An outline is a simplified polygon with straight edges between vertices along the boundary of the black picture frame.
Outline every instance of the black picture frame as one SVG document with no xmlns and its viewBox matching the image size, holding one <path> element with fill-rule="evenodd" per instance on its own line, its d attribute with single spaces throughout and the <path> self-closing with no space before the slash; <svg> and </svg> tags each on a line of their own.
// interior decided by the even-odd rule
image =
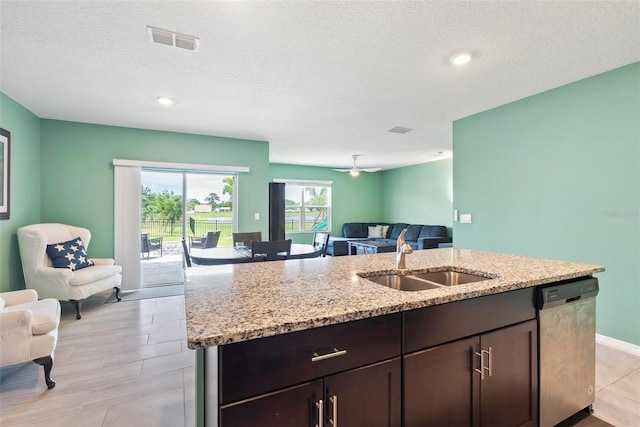
<svg viewBox="0 0 640 427">
<path fill-rule="evenodd" d="M 4 129 L 0 128 L 0 220 L 8 220 L 10 217 L 10 150 L 11 137 L 10 132 Z"/>
</svg>

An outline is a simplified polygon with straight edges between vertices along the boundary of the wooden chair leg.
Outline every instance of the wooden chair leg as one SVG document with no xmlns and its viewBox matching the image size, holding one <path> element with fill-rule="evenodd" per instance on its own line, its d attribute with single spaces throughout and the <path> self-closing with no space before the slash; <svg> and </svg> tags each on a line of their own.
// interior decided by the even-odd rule
<svg viewBox="0 0 640 427">
<path fill-rule="evenodd" d="M 68 300 L 75 306 L 76 312 L 76 319 L 81 319 L 81 307 L 84 300 Z"/>
<path fill-rule="evenodd" d="M 114 287 L 115 295 L 117 301 L 121 301 L 121 297 L 119 296 L 120 292 L 121 289 L 118 287 Z"/>
<path fill-rule="evenodd" d="M 53 362 L 53 358 L 50 356 L 34 359 L 33 362 L 43 366 L 44 370 L 45 378 L 45 382 L 49 390 L 55 387 L 56 383 L 52 380 L 50 376 L 52 368 Z"/>
</svg>

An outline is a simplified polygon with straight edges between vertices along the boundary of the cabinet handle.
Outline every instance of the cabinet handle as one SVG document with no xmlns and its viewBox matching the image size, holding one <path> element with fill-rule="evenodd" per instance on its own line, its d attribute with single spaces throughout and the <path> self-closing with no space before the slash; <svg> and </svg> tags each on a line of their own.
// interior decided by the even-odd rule
<svg viewBox="0 0 640 427">
<path fill-rule="evenodd" d="M 487 351 L 489 359 L 488 362 L 488 372 L 490 378 L 492 375 L 492 347 L 488 347 L 488 351 Z"/>
<path fill-rule="evenodd" d="M 319 356 L 317 352 L 314 352 L 311 361 L 315 362 L 335 357 L 345 355 L 347 354 L 347 350 L 338 350 L 338 349 L 334 347 L 333 352 L 326 354 L 320 355 Z"/>
<path fill-rule="evenodd" d="M 480 369 L 474 368 L 474 371 L 480 374 L 481 376 L 481 381 L 484 380 L 484 350 L 479 351 L 481 352 L 474 352 L 474 354 L 480 357 Z"/>
<path fill-rule="evenodd" d="M 319 399 L 315 404 L 318 410 L 318 422 L 315 427 L 323 427 L 324 425 L 323 404 L 323 400 Z"/>
<path fill-rule="evenodd" d="M 328 399 L 331 402 L 332 406 L 332 418 L 329 420 L 332 427 L 338 427 L 338 422 L 337 418 L 338 414 L 337 415 L 338 407 L 338 399 L 336 395 L 334 395 Z"/>
<path fill-rule="evenodd" d="M 481 381 L 485 379 L 485 370 L 489 372 L 489 376 L 492 376 L 492 349 L 490 346 L 487 351 L 483 349 L 479 352 L 474 352 L 474 354 L 480 357 L 480 369 L 474 368 L 474 372 L 480 373 L 481 377 Z M 488 356 L 488 367 L 485 367 L 485 352 Z"/>
</svg>

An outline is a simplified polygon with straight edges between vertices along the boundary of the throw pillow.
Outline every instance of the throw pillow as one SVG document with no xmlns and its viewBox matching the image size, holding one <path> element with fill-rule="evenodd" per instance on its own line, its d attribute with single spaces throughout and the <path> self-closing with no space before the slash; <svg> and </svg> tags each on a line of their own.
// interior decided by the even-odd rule
<svg viewBox="0 0 640 427">
<path fill-rule="evenodd" d="M 382 236 L 382 227 L 380 226 L 369 226 L 368 229 L 368 234 L 367 238 L 381 238 Z"/>
<path fill-rule="evenodd" d="M 46 251 L 55 268 L 67 268 L 73 271 L 88 267 L 94 265 L 94 263 L 87 255 L 85 247 L 81 239 L 78 236 L 78 238 L 64 242 L 47 245 Z"/>
<path fill-rule="evenodd" d="M 387 238 L 389 227 L 389 225 L 378 225 L 378 227 L 381 227 L 381 237 L 383 238 Z"/>
</svg>

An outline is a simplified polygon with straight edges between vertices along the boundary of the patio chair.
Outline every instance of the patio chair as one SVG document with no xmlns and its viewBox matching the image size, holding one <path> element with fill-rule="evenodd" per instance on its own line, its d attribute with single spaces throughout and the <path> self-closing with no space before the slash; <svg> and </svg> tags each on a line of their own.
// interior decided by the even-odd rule
<svg viewBox="0 0 640 427">
<path fill-rule="evenodd" d="M 251 247 L 251 242 L 255 241 L 257 242 L 262 241 L 262 237 L 261 232 L 240 232 L 232 234 L 234 248 L 236 246 L 246 246 Z"/>
<path fill-rule="evenodd" d="M 147 259 L 149 259 L 151 250 L 152 251 L 160 250 L 160 258 L 163 254 L 163 236 L 152 238 L 149 237 L 149 233 L 141 233 L 141 254 L 147 253 Z"/>
<path fill-rule="evenodd" d="M 251 241 L 252 254 L 252 258 L 264 258 L 268 261 L 285 260 L 290 256 L 292 240 L 288 239 L 289 240 L 275 241 Z"/>
<path fill-rule="evenodd" d="M 210 231 L 206 232 L 204 236 L 200 237 L 189 236 L 189 248 L 201 248 L 201 249 L 217 247 L 221 232 L 220 229 L 216 231 Z"/>
</svg>

